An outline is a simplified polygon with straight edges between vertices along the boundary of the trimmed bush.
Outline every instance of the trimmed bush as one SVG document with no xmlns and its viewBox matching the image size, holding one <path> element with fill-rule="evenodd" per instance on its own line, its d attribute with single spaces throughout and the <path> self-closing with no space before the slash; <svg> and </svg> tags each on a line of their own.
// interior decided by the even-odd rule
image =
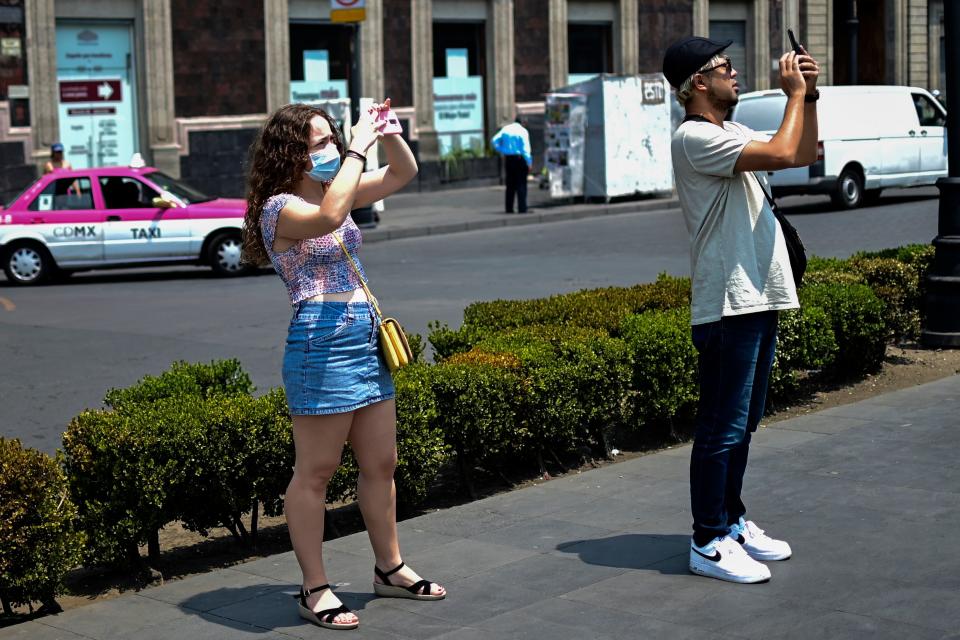
<svg viewBox="0 0 960 640">
<path fill-rule="evenodd" d="M 649 312 L 628 317 L 622 324 L 621 333 L 632 355 L 633 367 L 631 416 L 628 435 L 639 438 L 647 435 L 653 426 L 670 425 L 672 436 L 674 420 L 688 421 L 693 414 L 698 395 L 697 380 L 698 356 L 691 337 L 689 308 L 658 312 Z"/>
<path fill-rule="evenodd" d="M 50 609 L 58 609 L 54 598 L 63 592 L 63 576 L 80 561 L 84 535 L 76 529 L 77 510 L 69 496 L 66 480 L 57 460 L 36 450 L 23 448 L 19 440 L 0 438 L 0 600 L 6 613 L 12 613 L 12 607 L 40 601 Z"/>
<path fill-rule="evenodd" d="M 784 311 L 779 314 L 778 342 L 774 366 L 770 378 L 769 395 L 771 400 L 778 400 L 798 392 L 803 374 L 817 372 L 830 367 L 836 357 L 837 347 L 829 315 L 821 308 L 813 306 L 804 306 L 800 309 Z"/>
<path fill-rule="evenodd" d="M 528 436 L 517 427 L 516 408 L 519 404 L 521 379 L 518 373 L 519 363 L 515 357 L 507 355 L 495 356 L 472 352 L 455 356 L 432 368 L 431 382 L 437 409 L 436 427 L 442 430 L 445 442 L 455 454 L 462 482 L 471 495 L 475 495 L 472 478 L 474 468 L 481 467 L 491 471 L 498 461 L 512 454 L 517 443 L 528 441 Z"/>
<path fill-rule="evenodd" d="M 885 355 L 888 333 L 884 320 L 885 305 L 867 285 L 818 284 L 804 287 L 800 291 L 801 305 L 821 308 L 829 316 L 837 346 L 836 356 L 828 371 L 836 377 L 842 379 L 848 379 L 879 369 Z"/>
<path fill-rule="evenodd" d="M 239 361 L 234 359 L 201 363 L 174 362 L 169 370 L 157 376 L 147 375 L 134 385 L 124 389 L 111 389 L 105 394 L 104 403 L 107 407 L 117 408 L 123 405 L 156 401 L 165 398 L 187 395 L 206 397 L 217 395 L 227 395 L 252 394 L 254 388 L 248 374 L 243 370 Z"/>
<path fill-rule="evenodd" d="M 661 273 L 656 282 L 626 287 L 613 287 L 581 291 L 532 300 L 502 300 L 474 303 L 464 310 L 464 325 L 456 332 L 443 325 L 432 325 L 429 339 L 434 348 L 438 361 L 455 353 L 467 351 L 489 335 L 521 327 L 545 325 L 550 326 L 576 326 L 594 328 L 616 337 L 623 319 L 629 315 L 649 310 L 679 308 L 690 304 L 690 282 L 688 278 L 677 278 Z"/>
</svg>

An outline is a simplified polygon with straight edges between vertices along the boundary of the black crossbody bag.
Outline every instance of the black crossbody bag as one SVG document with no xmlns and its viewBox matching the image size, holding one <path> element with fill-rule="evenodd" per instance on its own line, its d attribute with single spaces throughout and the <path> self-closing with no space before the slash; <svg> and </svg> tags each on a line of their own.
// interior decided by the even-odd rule
<svg viewBox="0 0 960 640">
<path fill-rule="evenodd" d="M 805 248 L 799 233 L 782 212 L 763 186 L 758 176 L 754 175 L 769 204 L 775 217 L 779 223 L 784 237 L 793 276 L 796 288 L 800 287 L 802 279 L 807 267 L 807 258 Z"/>
<path fill-rule="evenodd" d="M 763 186 L 759 178 L 755 173 L 751 172 L 765 196 L 777 221 L 780 225 L 784 237 L 793 276 L 796 288 L 800 287 L 802 279 L 807 267 L 807 258 L 805 248 L 797 230 L 780 210 L 773 199 Z M 690 114 L 685 117 L 683 122 L 692 121 L 701 121 L 713 124 L 710 120 L 698 114 Z"/>
</svg>

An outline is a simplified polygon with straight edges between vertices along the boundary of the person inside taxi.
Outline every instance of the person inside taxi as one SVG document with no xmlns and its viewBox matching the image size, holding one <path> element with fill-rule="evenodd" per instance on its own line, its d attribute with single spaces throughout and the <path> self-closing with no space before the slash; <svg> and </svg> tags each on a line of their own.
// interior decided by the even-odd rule
<svg viewBox="0 0 960 640">
<path fill-rule="evenodd" d="M 445 598 L 445 588 L 422 578 L 402 562 L 396 524 L 396 496 L 393 478 L 397 460 L 395 394 L 392 379 L 378 348 L 378 325 L 360 278 L 366 279 L 357 256 L 362 242 L 361 233 L 349 215 L 351 210 L 369 205 L 403 188 L 418 172 L 412 152 L 399 135 L 382 135 L 386 120 L 375 121 L 380 111 L 389 110 L 390 99 L 361 115 L 347 148 L 333 118 L 321 109 L 303 104 L 286 105 L 271 115 L 251 148 L 243 247 L 244 261 L 259 265 L 270 259 L 285 284 L 294 311 L 285 347 L 282 375 L 293 426 L 295 469 L 285 495 L 285 511 L 292 544 L 303 575 L 298 607 L 301 617 L 325 628 L 355 629 L 360 621 L 331 591 L 322 557 L 326 489 L 340 462 L 343 445 L 349 440 L 359 466 L 358 500 L 375 556 L 374 589 L 379 596 L 429 600 Z M 366 155 L 382 139 L 388 166 L 364 174 Z"/>
</svg>

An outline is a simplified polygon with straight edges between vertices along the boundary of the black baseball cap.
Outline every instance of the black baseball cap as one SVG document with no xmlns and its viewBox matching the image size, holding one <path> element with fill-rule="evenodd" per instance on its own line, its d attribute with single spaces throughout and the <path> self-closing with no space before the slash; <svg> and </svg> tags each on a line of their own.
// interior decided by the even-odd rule
<svg viewBox="0 0 960 640">
<path fill-rule="evenodd" d="M 687 37 L 672 44 L 666 51 L 663 62 L 663 74 L 674 88 L 679 88 L 685 80 L 695 73 L 714 56 L 718 54 L 730 46 L 733 40 L 717 41 L 702 37 Z"/>
</svg>

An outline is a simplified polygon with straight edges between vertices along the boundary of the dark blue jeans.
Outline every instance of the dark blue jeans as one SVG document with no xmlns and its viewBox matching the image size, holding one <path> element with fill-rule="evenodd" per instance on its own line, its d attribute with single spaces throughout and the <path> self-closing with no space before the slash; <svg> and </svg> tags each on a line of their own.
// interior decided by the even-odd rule
<svg viewBox="0 0 960 640">
<path fill-rule="evenodd" d="M 741 494 L 751 437 L 764 413 L 769 378 L 775 356 L 778 312 L 770 311 L 723 318 L 716 322 L 692 326 L 692 337 L 699 354 L 699 377 L 700 395 L 690 470 L 694 541 L 701 547 L 717 536 L 727 535 L 729 526 L 746 513 Z"/>
</svg>

